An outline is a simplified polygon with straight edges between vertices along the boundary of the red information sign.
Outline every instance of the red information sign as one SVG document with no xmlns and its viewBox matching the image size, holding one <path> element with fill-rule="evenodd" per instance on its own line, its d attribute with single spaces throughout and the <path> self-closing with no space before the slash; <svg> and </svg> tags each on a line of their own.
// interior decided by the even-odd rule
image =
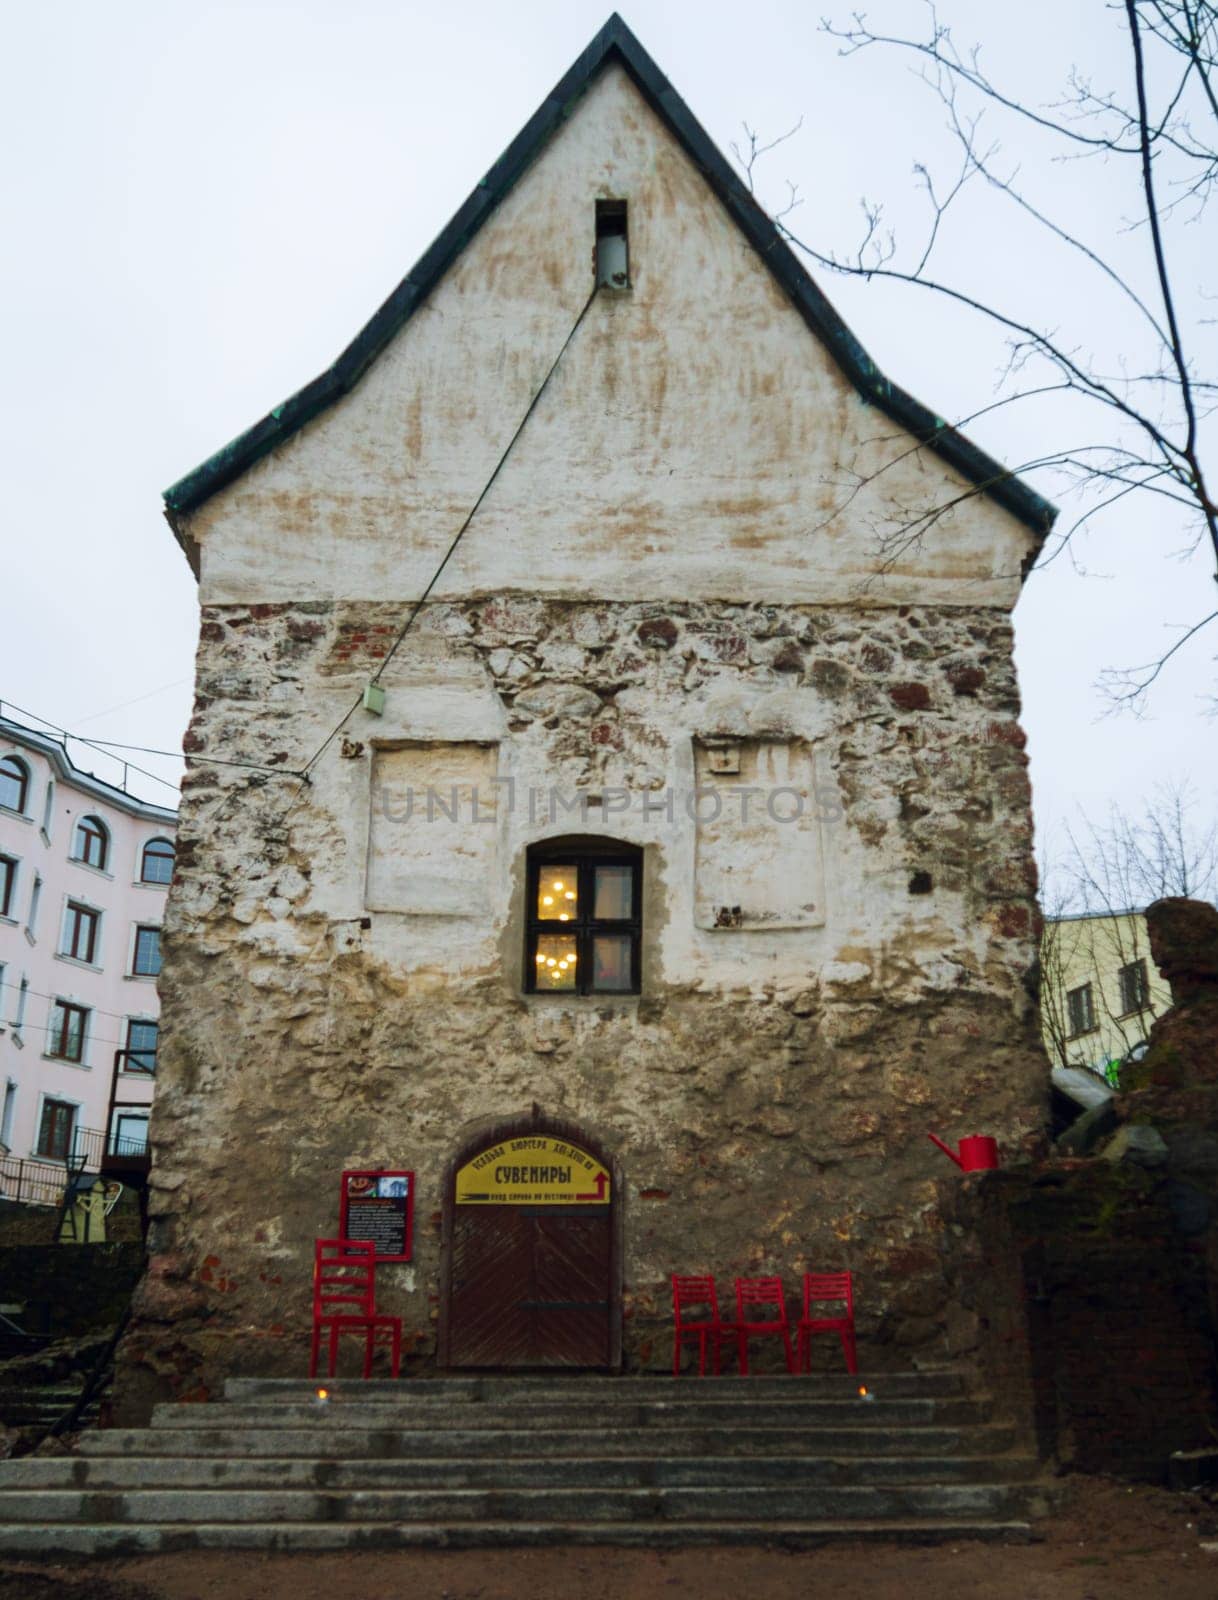
<svg viewBox="0 0 1218 1600">
<path fill-rule="evenodd" d="M 398 1262 L 411 1260 L 413 1244 L 414 1175 L 410 1170 L 343 1171 L 340 1207 L 340 1233 L 343 1238 L 374 1242 L 376 1261 Z"/>
</svg>

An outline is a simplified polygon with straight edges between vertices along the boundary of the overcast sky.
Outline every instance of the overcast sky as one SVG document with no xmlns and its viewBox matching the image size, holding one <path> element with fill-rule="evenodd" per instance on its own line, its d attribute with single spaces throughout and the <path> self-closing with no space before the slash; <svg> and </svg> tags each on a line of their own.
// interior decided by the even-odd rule
<svg viewBox="0 0 1218 1600">
<path fill-rule="evenodd" d="M 609 14 L 604 0 L 458 0 L 449 6 L 385 0 L 62 0 L 56 5 L 6 7 L 0 100 L 3 140 L 3 540 L 0 698 L 88 736 L 176 750 L 187 722 L 197 620 L 194 580 L 160 512 L 160 491 L 327 366 L 406 271 Z M 1166 674 L 1142 720 L 1108 716 L 1095 683 L 1102 669 L 1151 659 L 1172 637 L 1168 626 L 1196 621 L 1214 590 L 1203 558 L 1179 559 L 1180 527 L 1157 506 L 1131 504 L 1029 582 L 1017 613 L 1018 653 L 1039 826 L 1049 834 L 1081 804 L 1097 815 L 1112 801 L 1136 807 L 1159 779 L 1190 780 L 1211 811 L 1218 775 L 1218 723 L 1206 715 L 1216 641 L 1190 651 Z M 822 247 L 848 249 L 859 239 L 859 196 L 885 200 L 900 237 L 911 240 L 921 220 L 912 163 L 951 155 L 935 105 L 904 60 L 871 52 L 845 60 L 818 26 L 822 8 L 846 21 L 847 8 L 768 0 L 639 0 L 622 14 L 722 148 L 749 122 L 768 137 L 804 123 L 762 166 L 758 192 L 773 205 L 794 181 L 803 199 L 789 224 Z M 1004 348 L 967 318 L 912 291 L 815 275 L 886 373 L 944 416 L 965 417 L 990 403 Z M 1072 347 L 1122 352 L 1122 309 L 984 198 L 968 221 L 944 230 L 944 258 L 958 281 L 1049 322 Z M 1122 91 L 1130 74 L 1105 0 L 942 1 L 962 44 L 982 39 L 993 72 L 1038 103 L 1050 102 L 1075 63 Z M 1108 247 L 1140 285 L 1148 282 L 1144 234 L 1118 231 L 1131 198 L 1112 166 L 1047 166 L 1048 151 L 1026 130 L 1003 128 L 1004 154 L 1049 207 Z M 1014 465 L 1065 443 L 1076 418 L 1044 407 L 990 413 L 967 429 L 977 442 Z M 1180 231 L 1178 269 L 1186 300 L 1201 290 L 1215 244 L 1213 214 Z M 924 10 L 915 0 L 880 0 L 871 20 L 916 26 Z M 172 804 L 169 790 L 132 775 L 133 791 Z M 1030 471 L 1029 482 L 1053 499 L 1062 489 L 1050 473 Z M 110 763 L 76 747 L 80 762 L 112 778 Z M 174 761 L 130 758 L 172 779 Z"/>
</svg>

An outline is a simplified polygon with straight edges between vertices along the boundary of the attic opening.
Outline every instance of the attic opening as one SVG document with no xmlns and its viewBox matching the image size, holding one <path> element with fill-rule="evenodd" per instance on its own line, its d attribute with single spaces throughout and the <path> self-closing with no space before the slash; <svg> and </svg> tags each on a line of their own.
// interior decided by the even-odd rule
<svg viewBox="0 0 1218 1600">
<path fill-rule="evenodd" d="M 597 287 L 621 290 L 629 288 L 629 263 L 627 221 L 627 201 L 623 199 L 601 199 L 596 201 L 596 242 L 595 259 Z"/>
</svg>

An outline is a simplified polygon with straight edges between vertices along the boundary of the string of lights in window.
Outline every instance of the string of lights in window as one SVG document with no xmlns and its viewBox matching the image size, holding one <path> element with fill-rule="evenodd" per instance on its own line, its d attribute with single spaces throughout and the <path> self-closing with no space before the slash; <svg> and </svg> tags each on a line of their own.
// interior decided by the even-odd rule
<svg viewBox="0 0 1218 1600">
<path fill-rule="evenodd" d="M 551 843 L 531 848 L 528 859 L 528 912 L 524 981 L 526 992 L 585 995 L 639 993 L 641 988 L 642 854 L 637 848 L 600 839 L 587 843 Z"/>
</svg>

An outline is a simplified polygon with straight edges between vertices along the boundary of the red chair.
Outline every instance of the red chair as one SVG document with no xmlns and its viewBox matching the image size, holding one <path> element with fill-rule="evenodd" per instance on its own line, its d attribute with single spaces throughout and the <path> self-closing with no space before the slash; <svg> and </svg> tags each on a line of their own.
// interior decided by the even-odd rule
<svg viewBox="0 0 1218 1600">
<path fill-rule="evenodd" d="M 672 1274 L 674 1320 L 673 1375 L 679 1376 L 682 1345 L 689 1340 L 696 1341 L 698 1348 L 698 1374 L 705 1377 L 708 1341 L 712 1344 L 714 1376 L 720 1374 L 720 1349 L 722 1338 L 731 1336 L 721 1320 L 714 1278 L 710 1276 L 684 1276 Z M 687 1319 L 685 1312 L 707 1307 L 707 1314 Z"/>
<path fill-rule="evenodd" d="M 313 1287 L 313 1316 L 310 1377 L 316 1377 L 322 1331 L 329 1331 L 328 1376 L 335 1376 L 339 1335 L 344 1331 L 363 1331 L 365 1338 L 363 1378 L 370 1379 L 375 1345 L 389 1345 L 392 1377 L 397 1379 L 400 1371 L 401 1319 L 375 1311 L 375 1244 L 371 1241 L 318 1238 L 315 1243 Z"/>
<path fill-rule="evenodd" d="M 795 1358 L 791 1342 L 784 1290 L 781 1278 L 774 1276 L 765 1277 L 735 1279 L 736 1319 L 733 1329 L 737 1342 L 740 1375 L 748 1376 L 748 1340 L 757 1335 L 780 1335 L 784 1341 L 787 1372 L 795 1372 Z M 769 1317 L 758 1314 L 770 1311 Z"/>
<path fill-rule="evenodd" d="M 803 1281 L 803 1311 L 798 1327 L 799 1371 L 810 1372 L 810 1341 L 812 1333 L 825 1331 L 838 1332 L 841 1341 L 848 1372 L 857 1376 L 858 1367 L 855 1336 L 851 1272 L 836 1273 L 805 1273 Z M 810 1312 L 814 1303 L 844 1302 L 846 1314 L 833 1317 L 813 1317 Z"/>
</svg>

